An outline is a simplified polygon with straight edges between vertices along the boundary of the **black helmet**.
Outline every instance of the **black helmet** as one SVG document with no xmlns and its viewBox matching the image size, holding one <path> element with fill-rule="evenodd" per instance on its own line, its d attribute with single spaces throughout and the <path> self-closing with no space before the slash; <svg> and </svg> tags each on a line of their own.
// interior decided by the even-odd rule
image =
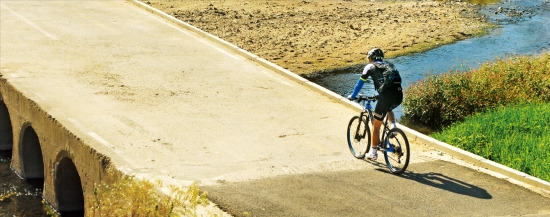
<svg viewBox="0 0 550 217">
<path fill-rule="evenodd" d="M 384 56 L 384 54 L 382 50 L 378 48 L 373 48 L 375 49 L 370 50 L 367 55 L 367 56 L 369 59 L 378 60 L 382 60 L 382 59 Z"/>
</svg>

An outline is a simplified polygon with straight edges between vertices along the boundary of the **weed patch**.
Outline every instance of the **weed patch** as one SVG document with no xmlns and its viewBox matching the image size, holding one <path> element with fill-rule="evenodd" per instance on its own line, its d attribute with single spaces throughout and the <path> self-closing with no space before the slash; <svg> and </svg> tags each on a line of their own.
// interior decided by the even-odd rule
<svg viewBox="0 0 550 217">
<path fill-rule="evenodd" d="M 161 182 L 152 182 L 145 180 L 140 180 L 133 178 L 125 178 L 112 185 L 108 185 L 102 184 L 94 187 L 93 197 L 86 199 L 86 215 L 89 216 L 182 216 L 197 216 L 197 207 L 200 205 L 209 205 L 206 192 L 201 194 L 196 183 L 191 186 L 186 190 L 175 186 L 171 186 L 169 196 L 157 191 L 162 188 Z"/>
</svg>

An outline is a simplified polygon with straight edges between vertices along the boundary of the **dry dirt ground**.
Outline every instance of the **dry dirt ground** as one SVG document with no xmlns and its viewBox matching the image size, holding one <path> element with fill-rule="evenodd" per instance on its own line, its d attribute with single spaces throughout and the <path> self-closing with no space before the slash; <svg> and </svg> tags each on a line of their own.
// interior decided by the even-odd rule
<svg viewBox="0 0 550 217">
<path fill-rule="evenodd" d="M 177 18 L 225 40 L 298 74 L 309 74 L 325 70 L 330 70 L 366 62 L 365 55 L 372 47 L 381 47 L 389 57 L 425 50 L 437 46 L 481 34 L 490 25 L 476 12 L 479 8 L 472 4 L 453 1 L 417 0 L 370 0 L 223 0 L 143 0 L 144 2 Z"/>
</svg>

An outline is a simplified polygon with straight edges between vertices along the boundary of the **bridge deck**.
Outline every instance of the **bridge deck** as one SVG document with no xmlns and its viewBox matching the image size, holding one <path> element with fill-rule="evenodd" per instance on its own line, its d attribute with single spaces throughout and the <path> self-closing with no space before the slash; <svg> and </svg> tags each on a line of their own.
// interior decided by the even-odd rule
<svg viewBox="0 0 550 217">
<path fill-rule="evenodd" d="M 91 136 L 122 156 L 132 169 L 139 172 L 163 175 L 185 180 L 215 180 L 233 173 L 241 173 L 249 176 L 335 160 L 350 159 L 345 140 L 345 128 L 354 111 L 243 57 L 218 47 L 206 39 L 184 30 L 124 1 L 58 1 L 44 2 L 24 1 L 20 2 L 2 1 L 2 75 L 22 91 L 34 95 L 34 100 L 61 121 L 65 120 L 75 125 L 86 136 Z"/>
</svg>

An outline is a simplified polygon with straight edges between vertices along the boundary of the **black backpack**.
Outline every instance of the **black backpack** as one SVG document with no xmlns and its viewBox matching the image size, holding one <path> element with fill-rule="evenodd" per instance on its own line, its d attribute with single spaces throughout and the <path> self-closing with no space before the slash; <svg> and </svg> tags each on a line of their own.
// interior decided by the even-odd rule
<svg viewBox="0 0 550 217">
<path fill-rule="evenodd" d="M 376 67 L 381 72 L 383 76 L 383 80 L 378 90 L 376 90 L 380 93 L 382 93 L 389 90 L 394 91 L 401 91 L 402 89 L 401 84 L 402 80 L 398 70 L 395 67 L 392 63 L 387 62 L 383 61 L 385 62 L 377 62 L 373 63 Z"/>
</svg>

